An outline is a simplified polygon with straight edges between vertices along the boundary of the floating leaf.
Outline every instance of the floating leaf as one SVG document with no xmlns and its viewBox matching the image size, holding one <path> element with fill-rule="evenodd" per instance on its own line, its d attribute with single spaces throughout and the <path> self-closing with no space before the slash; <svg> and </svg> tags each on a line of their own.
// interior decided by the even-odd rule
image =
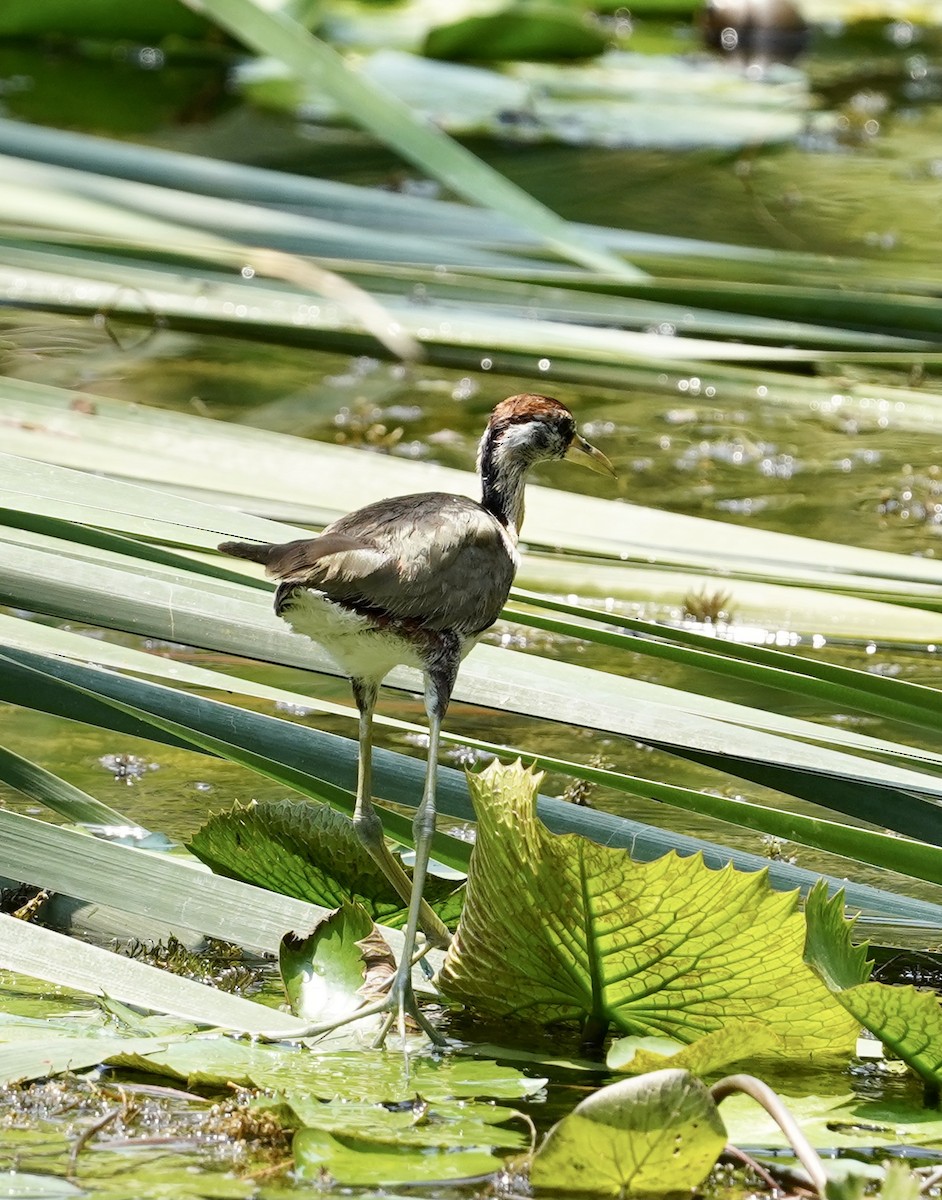
<svg viewBox="0 0 942 1200">
<path fill-rule="evenodd" d="M 85 1190 L 62 1177 L 48 1174 L 39 1174 L 14 1170 L 0 1173 L 0 1200 L 55 1200 L 88 1195 Z"/>
<path fill-rule="evenodd" d="M 336 1184 L 354 1186 L 410 1184 L 463 1178 L 490 1174 L 500 1169 L 504 1162 L 484 1148 L 435 1150 L 400 1147 L 368 1138 L 337 1137 L 320 1129 L 304 1128 L 296 1134 L 293 1143 L 296 1169 L 301 1179 L 322 1181 L 325 1175 Z"/>
<path fill-rule="evenodd" d="M 18 1040 L 11 1044 L 5 1044 L 5 1038 L 0 1038 L 0 1085 L 5 1086 L 30 1080 L 46 1078 L 64 1072 L 82 1071 L 102 1063 L 115 1055 L 133 1053 L 146 1056 L 149 1052 L 165 1049 L 168 1044 L 164 1039 L 153 1037 L 128 1038 L 102 1036 L 95 1030 L 95 1036 L 55 1036 L 55 1030 L 48 1029 L 30 1041 Z"/>
<path fill-rule="evenodd" d="M 860 1150 L 881 1146 L 942 1147 L 942 1119 L 938 1111 L 924 1107 L 911 1099 L 907 1102 L 890 1098 L 867 1101 L 846 1091 L 836 1095 L 808 1094 L 801 1095 L 779 1092 L 779 1097 L 798 1123 L 809 1142 L 818 1149 L 845 1148 Z M 759 1146 L 771 1148 L 788 1148 L 788 1140 L 770 1115 L 745 1094 L 732 1094 L 722 1101 L 721 1113 L 732 1143 L 741 1146 Z"/>
<path fill-rule="evenodd" d="M 398 1104 L 382 1105 L 349 1101 L 342 1104 L 326 1102 L 288 1089 L 283 1099 L 300 1123 L 339 1136 L 370 1137 L 379 1142 L 404 1146 L 445 1148 L 454 1147 L 497 1146 L 512 1148 L 523 1147 L 528 1139 L 522 1123 L 519 1119 L 512 1125 L 507 1123 L 517 1116 L 515 1111 L 488 1101 L 477 1101 L 472 1099 L 428 1101 L 425 1097 L 414 1096 Z"/>
<path fill-rule="evenodd" d="M 407 1063 L 402 1055 L 359 1048 L 327 1051 L 303 1050 L 283 1043 L 268 1045 L 223 1037 L 204 1036 L 189 1039 L 145 1058 L 125 1056 L 110 1061 L 186 1081 L 189 1085 L 228 1086 L 230 1082 L 250 1087 L 290 1092 L 294 1106 L 343 1097 L 346 1101 L 373 1104 L 401 1101 L 419 1094 L 429 1102 L 484 1097 L 517 1101 L 540 1091 L 547 1081 L 543 1078 L 531 1078 L 510 1067 L 492 1061 L 454 1057 L 439 1058 L 412 1056 Z"/>
<path fill-rule="evenodd" d="M 701 1076 L 744 1060 L 774 1053 L 782 1054 L 782 1040 L 765 1022 L 745 1020 L 727 1026 L 705 1035 L 686 1045 L 673 1039 L 648 1037 L 628 1037 L 615 1040 L 609 1049 L 606 1060 L 609 1069 L 638 1075 L 668 1067 L 687 1070 Z"/>
<path fill-rule="evenodd" d="M 600 25 L 590 23 L 584 14 L 559 4 L 541 3 L 518 4 L 508 9 L 481 16 L 474 16 L 432 28 L 427 37 L 422 52 L 429 57 L 452 60 L 542 60 L 584 58 L 600 54 L 606 47 L 607 35 Z"/>
<path fill-rule="evenodd" d="M 534 1158 L 530 1176 L 533 1188 L 618 1197 L 640 1193 L 659 1195 L 695 1189 L 709 1173 L 727 1141 L 726 1129 L 706 1086 L 688 1072 L 680 1070 L 662 1070 L 607 1086 L 576 1106 L 572 1113 L 554 1126 Z"/>
<path fill-rule="evenodd" d="M 806 80 L 797 72 L 755 82 L 731 76 L 725 64 L 701 60 L 695 68 L 675 55 L 610 54 L 596 64 L 559 66 L 532 61 L 483 66 L 484 61 L 509 57 L 511 39 L 530 38 L 534 57 L 548 58 L 563 49 L 575 57 L 600 35 L 581 18 L 557 5 L 561 28 L 500 17 L 475 17 L 430 32 L 425 57 L 386 47 L 362 51 L 358 61 L 360 75 L 450 135 L 498 138 L 506 144 L 561 143 L 585 147 L 682 149 L 729 148 L 792 140 L 809 123 L 825 129 L 831 122 L 812 113 Z M 235 74 L 236 85 L 257 104 L 309 117 L 315 111 L 322 122 L 344 123 L 349 116 L 318 78 L 303 84 L 280 64 L 266 58 L 242 65 Z M 814 311 L 802 312 L 794 328 L 812 343 L 833 338 L 833 331 L 811 326 Z M 752 312 L 745 328 L 767 334 L 774 322 Z M 506 285 L 508 272 L 519 273 L 519 261 L 506 261 L 503 281 L 495 270 L 492 251 L 490 274 Z M 505 37 L 492 44 L 481 26 L 499 22 Z M 404 258 L 399 246 L 381 251 L 383 259 Z M 420 261 L 427 261 L 429 248 L 420 247 Z M 502 289 L 492 294 L 492 303 L 500 304 Z M 478 59 L 476 65 L 443 59 Z M 685 322 L 684 337 L 697 333 Z M 542 36 L 542 54 L 537 47 L 537 36 Z M 361 246 L 366 231 L 357 230 Z"/>
<path fill-rule="evenodd" d="M 686 1043 L 736 1020 L 761 1020 L 782 1037 L 787 1055 L 848 1051 L 852 1048 L 857 1028 L 802 960 L 805 930 L 795 894 L 772 893 L 764 875 L 706 868 L 698 856 L 682 859 L 672 853 L 650 863 L 634 863 L 627 854 L 573 835 L 553 836 L 535 817 L 535 797 L 540 777 L 519 766 L 503 767 L 495 763 L 469 781 L 480 827 L 469 874 L 466 908 L 439 978 L 444 993 L 493 1014 L 543 1022 L 587 1020 L 596 1031 L 610 1023 L 625 1033 L 670 1035 Z"/>
<path fill-rule="evenodd" d="M 269 55 L 283 62 L 302 82 L 313 83 L 329 93 L 352 119 L 393 148 L 398 154 L 472 202 L 482 204 L 528 227 L 532 233 L 541 235 L 552 249 L 597 272 L 601 271 L 622 279 L 637 278 L 640 274 L 617 257 L 600 249 L 575 226 L 560 218 L 435 127 L 420 118 L 391 93 L 372 84 L 342 58 L 331 46 L 311 36 L 284 11 L 266 10 L 254 0 L 184 0 L 188 5 L 216 22 L 257 54 Z"/>
</svg>

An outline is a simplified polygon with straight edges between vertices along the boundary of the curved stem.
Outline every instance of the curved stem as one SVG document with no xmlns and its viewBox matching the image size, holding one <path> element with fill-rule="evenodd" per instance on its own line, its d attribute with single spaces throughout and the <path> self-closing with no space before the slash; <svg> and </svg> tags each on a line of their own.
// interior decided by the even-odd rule
<svg viewBox="0 0 942 1200">
<path fill-rule="evenodd" d="M 827 1182 L 827 1177 L 820 1158 L 779 1096 L 766 1084 L 757 1078 L 746 1074 L 738 1074 L 723 1078 L 710 1088 L 710 1094 L 717 1104 L 735 1092 L 740 1091 L 748 1095 L 763 1107 L 778 1125 L 790 1143 L 799 1161 L 807 1172 L 815 1189 L 823 1196 Z"/>
<path fill-rule="evenodd" d="M 734 1145 L 728 1143 L 724 1150 L 724 1154 L 749 1168 L 762 1180 L 773 1194 L 780 1190 L 780 1185 L 761 1163 L 757 1162 L 753 1157 Z"/>
</svg>

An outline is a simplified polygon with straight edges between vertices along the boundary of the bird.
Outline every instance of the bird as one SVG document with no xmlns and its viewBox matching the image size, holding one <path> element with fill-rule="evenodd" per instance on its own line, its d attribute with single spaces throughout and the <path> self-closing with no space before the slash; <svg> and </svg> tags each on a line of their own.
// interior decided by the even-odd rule
<svg viewBox="0 0 942 1200">
<path fill-rule="evenodd" d="M 499 615 L 507 599 L 519 563 L 518 544 L 524 516 L 524 492 L 528 471 L 538 462 L 565 458 L 607 475 L 616 475 L 608 458 L 578 433 L 572 410 L 556 399 L 539 394 L 518 394 L 494 406 L 477 451 L 482 500 L 436 491 L 380 499 L 334 521 L 318 536 L 279 544 L 226 541 L 217 547 L 223 553 L 261 564 L 277 582 L 273 609 L 292 629 L 320 644 L 348 675 L 359 714 L 357 787 L 353 823 L 358 838 L 408 906 L 403 953 L 384 999 L 357 1009 L 349 1019 L 382 1012 L 385 1016 L 374 1045 L 382 1045 L 395 1019 L 404 1037 L 407 1014 L 439 1045 L 442 1036 L 420 1012 L 412 988 L 412 967 L 420 927 L 428 945 L 447 946 L 450 932 L 422 899 L 436 816 L 435 789 L 440 732 L 461 661 Z M 415 854 L 412 880 L 386 845 L 381 821 L 371 801 L 372 718 L 383 679 L 399 664 L 416 668 L 423 674 L 428 746 L 424 785 L 413 823 Z"/>
</svg>

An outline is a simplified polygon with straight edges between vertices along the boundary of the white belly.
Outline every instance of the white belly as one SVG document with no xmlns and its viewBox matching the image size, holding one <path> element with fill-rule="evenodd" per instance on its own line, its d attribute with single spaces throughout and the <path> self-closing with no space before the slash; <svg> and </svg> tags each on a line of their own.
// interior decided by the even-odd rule
<svg viewBox="0 0 942 1200">
<path fill-rule="evenodd" d="M 380 680 L 397 665 L 407 665 L 422 670 L 423 664 L 412 643 L 396 634 L 390 629 L 376 630 L 368 618 L 344 608 L 326 598 L 323 593 L 300 587 L 280 615 L 294 631 L 307 637 L 321 645 L 349 677 Z"/>
</svg>

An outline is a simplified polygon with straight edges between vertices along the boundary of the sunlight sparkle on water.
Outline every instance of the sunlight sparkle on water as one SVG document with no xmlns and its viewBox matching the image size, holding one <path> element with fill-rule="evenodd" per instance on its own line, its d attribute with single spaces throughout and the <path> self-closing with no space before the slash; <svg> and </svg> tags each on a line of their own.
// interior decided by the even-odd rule
<svg viewBox="0 0 942 1200">
<path fill-rule="evenodd" d="M 158 48 L 149 46 L 140 48 L 136 55 L 136 61 L 138 66 L 146 70 L 154 70 L 162 68 L 165 64 L 165 56 L 163 51 Z"/>
</svg>

